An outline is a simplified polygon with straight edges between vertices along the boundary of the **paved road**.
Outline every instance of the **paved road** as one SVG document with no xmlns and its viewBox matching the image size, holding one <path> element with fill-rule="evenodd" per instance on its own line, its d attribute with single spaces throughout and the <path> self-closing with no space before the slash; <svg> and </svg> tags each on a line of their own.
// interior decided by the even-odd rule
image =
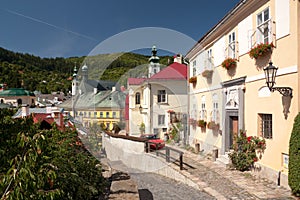
<svg viewBox="0 0 300 200">
<path fill-rule="evenodd" d="M 140 199 L 143 200 L 203 200 L 211 200 L 216 199 L 205 192 L 194 188 L 160 175 L 152 173 L 138 172 L 136 174 L 137 170 L 128 168 L 120 161 L 116 161 L 114 162 L 110 162 L 111 166 L 115 169 L 128 173 L 135 182 L 137 183 L 139 191 Z"/>
<path fill-rule="evenodd" d="M 162 176 L 157 174 L 149 173 L 138 173 L 136 174 L 130 174 L 133 180 L 135 180 L 138 186 L 140 197 L 141 200 L 149 200 L 153 199 L 162 200 L 201 200 L 201 199 L 205 200 L 209 200 L 216 199 L 204 192 L 197 189 L 195 189 L 184 184 Z"/>
</svg>

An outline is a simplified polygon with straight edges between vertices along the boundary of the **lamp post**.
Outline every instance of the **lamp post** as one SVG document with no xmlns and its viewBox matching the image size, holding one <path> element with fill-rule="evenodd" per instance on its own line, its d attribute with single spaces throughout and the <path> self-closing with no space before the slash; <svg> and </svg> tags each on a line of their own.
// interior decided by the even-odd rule
<svg viewBox="0 0 300 200">
<path fill-rule="evenodd" d="M 273 86 L 277 83 L 275 81 L 276 75 L 278 68 L 274 66 L 272 62 L 270 62 L 269 65 L 264 68 L 265 77 L 266 79 L 266 83 L 268 87 L 271 92 L 277 91 L 284 96 L 287 96 L 292 97 L 292 88 L 288 87 L 275 87 Z"/>
</svg>

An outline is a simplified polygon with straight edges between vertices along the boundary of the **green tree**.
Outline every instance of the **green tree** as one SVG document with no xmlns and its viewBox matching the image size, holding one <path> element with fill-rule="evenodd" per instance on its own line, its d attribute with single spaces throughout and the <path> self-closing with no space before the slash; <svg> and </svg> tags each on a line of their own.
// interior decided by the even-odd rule
<svg viewBox="0 0 300 200">
<path fill-rule="evenodd" d="M 291 135 L 289 145 L 289 161 L 288 182 L 293 194 L 297 196 L 300 196 L 300 112 L 296 117 L 294 121 L 293 129 Z"/>
<path fill-rule="evenodd" d="M 68 129 L 63 132 L 57 129 L 54 124 L 52 130 L 43 130 L 39 128 L 39 124 L 34 124 L 32 118 L 18 119 L 13 119 L 7 115 L 9 111 L 0 110 L 0 181 L 0 195 L 1 199 L 21 200 L 26 199 L 98 199 L 103 193 L 106 183 L 101 174 L 101 167 L 100 162 L 96 159 L 86 150 L 77 133 L 75 130 Z"/>
</svg>

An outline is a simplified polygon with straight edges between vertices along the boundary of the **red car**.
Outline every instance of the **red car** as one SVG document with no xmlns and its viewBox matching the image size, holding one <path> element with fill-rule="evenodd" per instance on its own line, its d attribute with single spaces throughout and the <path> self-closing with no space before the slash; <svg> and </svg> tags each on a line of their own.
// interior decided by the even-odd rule
<svg viewBox="0 0 300 200">
<path fill-rule="evenodd" d="M 148 140 L 149 143 L 150 141 L 150 149 L 154 150 L 158 150 L 163 148 L 164 146 L 165 148 L 165 141 L 157 137 L 157 135 L 153 134 L 145 134 L 140 136 L 143 138 L 147 138 Z"/>
</svg>

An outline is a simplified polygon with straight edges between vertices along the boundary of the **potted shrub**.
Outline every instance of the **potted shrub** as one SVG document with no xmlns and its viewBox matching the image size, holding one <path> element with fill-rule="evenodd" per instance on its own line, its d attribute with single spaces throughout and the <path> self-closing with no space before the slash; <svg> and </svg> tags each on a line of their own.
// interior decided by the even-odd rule
<svg viewBox="0 0 300 200">
<path fill-rule="evenodd" d="M 235 68 L 237 64 L 237 60 L 233 58 L 228 58 L 224 60 L 221 65 L 222 65 L 222 67 L 228 70 L 232 68 Z"/>
<path fill-rule="evenodd" d="M 209 70 L 207 69 L 202 72 L 202 76 L 208 78 L 212 76 L 213 72 L 213 70 Z"/>
<path fill-rule="evenodd" d="M 256 59 L 265 55 L 269 52 L 271 52 L 274 47 L 273 43 L 264 43 L 266 44 L 263 43 L 259 44 L 252 48 L 251 49 L 249 52 L 249 54 L 250 58 L 254 58 Z"/>
<path fill-rule="evenodd" d="M 201 119 L 202 120 L 198 120 L 198 126 L 202 128 L 205 128 L 207 123 L 206 121 Z"/>
</svg>

